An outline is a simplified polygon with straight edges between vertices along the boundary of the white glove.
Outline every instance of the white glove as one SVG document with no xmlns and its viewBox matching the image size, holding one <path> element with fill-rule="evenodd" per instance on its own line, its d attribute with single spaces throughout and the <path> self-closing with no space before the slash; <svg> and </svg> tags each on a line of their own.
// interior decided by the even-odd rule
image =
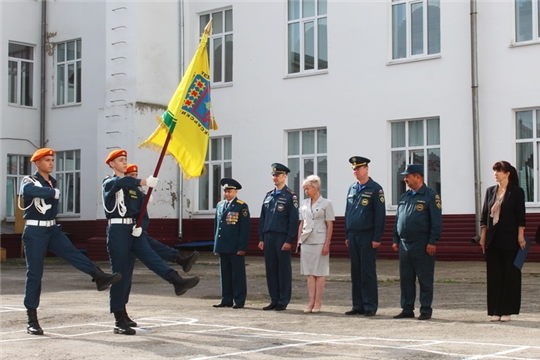
<svg viewBox="0 0 540 360">
<path fill-rule="evenodd" d="M 140 227 L 136 227 L 136 225 L 134 225 L 132 231 L 132 236 L 135 237 L 140 237 L 142 233 L 142 228 Z"/>
<path fill-rule="evenodd" d="M 60 190 L 55 188 L 54 190 L 55 192 L 54 199 L 59 199 L 60 195 Z"/>
<path fill-rule="evenodd" d="M 150 176 L 146 179 L 146 183 L 148 187 L 150 187 L 155 188 L 158 182 L 158 178 L 156 177 Z"/>
</svg>

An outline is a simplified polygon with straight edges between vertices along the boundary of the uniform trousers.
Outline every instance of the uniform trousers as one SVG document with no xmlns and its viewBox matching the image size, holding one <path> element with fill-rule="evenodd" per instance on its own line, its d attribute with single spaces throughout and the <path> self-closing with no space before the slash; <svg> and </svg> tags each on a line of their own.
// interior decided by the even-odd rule
<svg viewBox="0 0 540 360">
<path fill-rule="evenodd" d="M 231 305 L 234 303 L 238 305 L 244 305 L 247 294 L 247 285 L 245 263 L 245 256 L 241 256 L 234 253 L 220 253 L 220 274 L 221 278 L 222 304 Z"/>
<path fill-rule="evenodd" d="M 175 262 L 178 251 L 152 238 L 145 232 L 143 233 L 146 234 L 146 238 L 150 246 L 158 255 L 162 259 L 169 262 Z M 124 304 L 128 304 L 131 288 L 133 271 L 134 269 L 136 257 L 132 254 L 129 260 L 130 264 L 129 268 L 132 269 L 122 276 L 128 277 L 129 286 L 126 292 L 125 297 Z"/>
<path fill-rule="evenodd" d="M 163 262 L 163 261 L 149 245 L 145 232 L 139 237 L 133 237 L 131 234 L 133 225 L 125 224 L 113 224 L 108 226 L 107 231 L 107 247 L 113 272 L 118 272 L 122 274 L 131 274 L 128 276 L 123 276 L 121 280 L 111 286 L 110 291 L 110 313 L 123 310 L 129 296 L 133 267 L 134 257 L 139 258 L 144 265 L 166 281 L 168 281 L 170 273 L 173 269 Z"/>
<path fill-rule="evenodd" d="M 55 225 L 50 227 L 30 226 L 25 226 L 22 238 L 23 241 L 27 267 L 25 289 L 24 304 L 27 309 L 37 309 L 39 305 L 44 264 L 44 260 L 47 250 L 49 250 L 66 261 L 79 270 L 89 275 L 96 265 L 78 250 L 61 230 L 61 225 Z"/>
<path fill-rule="evenodd" d="M 354 310 L 361 311 L 377 311 L 378 307 L 378 286 L 376 270 L 376 262 L 377 250 L 372 247 L 373 231 L 366 231 L 364 232 L 348 232 L 347 234 L 349 245 L 348 247 L 351 263 L 352 301 Z"/>
<path fill-rule="evenodd" d="M 434 286 L 434 278 L 435 256 L 430 256 L 427 252 L 427 240 L 407 241 L 401 239 L 400 243 L 399 254 L 400 283 L 401 291 L 401 306 L 404 313 L 413 313 L 416 294 L 416 277 L 420 286 L 420 313 L 432 315 L 432 306 Z"/>
<path fill-rule="evenodd" d="M 292 287 L 292 276 L 291 251 L 283 251 L 281 250 L 287 239 L 287 234 L 271 232 L 267 232 L 262 235 L 264 243 L 264 251 L 266 275 L 267 285 L 272 304 L 282 307 L 286 307 L 289 303 L 291 299 Z"/>
<path fill-rule="evenodd" d="M 521 301 L 521 281 L 522 283 L 521 271 L 513 265 L 518 250 L 509 250 L 499 249 L 491 246 L 486 249 L 487 295 L 488 315 L 497 316 L 519 314 Z"/>
</svg>

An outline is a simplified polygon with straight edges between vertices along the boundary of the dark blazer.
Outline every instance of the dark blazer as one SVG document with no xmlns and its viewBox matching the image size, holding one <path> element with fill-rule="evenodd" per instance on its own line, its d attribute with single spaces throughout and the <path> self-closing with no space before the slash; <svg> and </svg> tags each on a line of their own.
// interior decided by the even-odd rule
<svg viewBox="0 0 540 360">
<path fill-rule="evenodd" d="M 225 209 L 226 201 L 219 202 L 216 207 L 214 249 L 214 253 L 235 253 L 238 251 L 246 251 L 248 245 L 251 225 L 249 209 L 247 204 L 241 200 L 235 198 L 227 209 Z"/>
<path fill-rule="evenodd" d="M 521 187 L 508 184 L 500 210 L 499 221 L 494 227 L 492 217 L 490 217 L 491 208 L 495 202 L 498 185 L 487 188 L 482 211 L 481 226 L 487 226 L 486 241 L 486 249 L 495 236 L 504 244 L 504 248 L 513 249 L 518 249 L 518 227 L 522 226 L 525 227 L 525 198 L 523 189 Z"/>
</svg>

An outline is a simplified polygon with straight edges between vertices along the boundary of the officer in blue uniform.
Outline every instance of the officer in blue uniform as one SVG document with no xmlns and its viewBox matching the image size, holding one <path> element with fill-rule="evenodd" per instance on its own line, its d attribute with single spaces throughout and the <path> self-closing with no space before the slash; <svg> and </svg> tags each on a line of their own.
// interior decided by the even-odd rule
<svg viewBox="0 0 540 360">
<path fill-rule="evenodd" d="M 127 152 L 123 150 L 115 150 L 110 153 L 105 162 L 112 168 L 114 175 L 103 180 L 103 200 L 106 216 L 108 220 L 107 235 L 107 247 L 113 271 L 119 269 L 127 274 L 131 270 L 133 254 L 140 259 L 147 267 L 165 280 L 173 284 L 178 297 L 198 284 L 200 277 L 183 278 L 163 261 L 151 248 L 141 227 L 135 226 L 145 196 L 138 187 L 143 186 L 156 187 L 158 179 L 151 176 L 146 179 L 138 179 L 124 176 L 127 169 Z M 110 311 L 115 315 L 115 322 L 114 334 L 134 335 L 136 331 L 129 326 L 125 309 L 125 304 L 129 294 L 131 282 L 124 279 L 110 287 Z"/>
<path fill-rule="evenodd" d="M 436 243 L 441 237 L 442 223 L 442 208 L 440 196 L 433 190 L 427 187 L 424 182 L 424 165 L 410 164 L 401 174 L 405 176 L 404 180 L 409 188 L 399 199 L 396 217 L 393 239 L 393 249 L 399 252 L 400 266 L 401 305 L 402 309 L 400 314 L 393 317 L 397 319 L 406 318 L 414 318 L 414 306 L 416 294 L 416 277 L 420 285 L 420 311 L 419 320 L 429 320 L 432 315 L 432 309 L 434 274 Z"/>
<path fill-rule="evenodd" d="M 24 201 L 24 216 L 26 223 L 22 237 L 27 267 L 25 288 L 24 303 L 27 310 L 28 320 L 27 333 L 34 335 L 43 335 L 43 331 L 39 324 L 37 317 L 37 309 L 39 305 L 45 254 L 49 250 L 65 260 L 79 270 L 92 276 L 99 291 L 105 290 L 112 284 L 120 280 L 122 275 L 118 273 L 106 274 L 95 264 L 74 247 L 72 243 L 61 230 L 61 226 L 55 222 L 58 211 L 60 192 L 56 187 L 58 182 L 50 174 L 54 169 L 54 150 L 47 148 L 41 148 L 34 153 L 30 160 L 35 163 L 37 170 L 33 176 L 27 176 L 23 180 L 21 193 Z"/>
<path fill-rule="evenodd" d="M 376 268 L 377 249 L 380 245 L 382 235 L 383 235 L 386 217 L 384 192 L 381 186 L 368 175 L 370 159 L 359 156 L 354 156 L 349 159 L 357 181 L 350 186 L 348 191 L 345 215 L 346 238 L 345 243 L 349 250 L 351 265 L 352 297 L 353 308 L 344 314 L 348 315 L 363 314 L 368 317 L 376 315 L 378 307 L 378 286 Z"/>
<path fill-rule="evenodd" d="M 292 285 L 291 246 L 296 237 L 299 224 L 298 201 L 297 195 L 285 185 L 290 169 L 279 163 L 273 163 L 272 168 L 272 176 L 275 188 L 267 193 L 264 199 L 261 211 L 258 230 L 259 238 L 258 248 L 264 251 L 267 284 L 271 303 L 262 310 L 273 310 L 280 311 L 285 310 L 291 299 Z"/>
<path fill-rule="evenodd" d="M 247 285 L 245 265 L 245 255 L 248 245 L 251 225 L 249 209 L 247 204 L 237 198 L 238 190 L 242 189 L 241 184 L 232 178 L 222 178 L 220 181 L 223 191 L 225 200 L 218 203 L 216 207 L 214 238 L 214 253 L 218 254 L 220 258 L 220 271 L 222 298 L 220 303 L 212 306 L 217 308 L 224 307 L 232 307 L 235 309 L 240 309 L 244 307 L 247 293 Z"/>
</svg>

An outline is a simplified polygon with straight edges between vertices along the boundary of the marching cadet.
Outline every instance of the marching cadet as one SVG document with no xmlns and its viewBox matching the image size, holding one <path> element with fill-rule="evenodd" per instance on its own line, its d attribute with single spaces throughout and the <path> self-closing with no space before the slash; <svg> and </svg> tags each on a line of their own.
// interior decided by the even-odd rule
<svg viewBox="0 0 540 360">
<path fill-rule="evenodd" d="M 242 189 L 241 184 L 232 178 L 223 178 L 219 181 L 222 186 L 225 200 L 218 203 L 216 207 L 215 226 L 215 234 L 214 253 L 218 254 L 220 258 L 220 271 L 222 298 L 220 303 L 212 306 L 217 308 L 226 307 L 233 307 L 233 309 L 240 309 L 244 307 L 247 293 L 247 285 L 245 265 L 245 255 L 249 241 L 250 229 L 250 215 L 248 205 L 237 197 L 238 190 Z"/>
<path fill-rule="evenodd" d="M 298 197 L 292 190 L 285 185 L 290 169 L 279 163 L 273 163 L 272 168 L 272 177 L 275 188 L 267 193 L 264 198 L 260 216 L 258 233 L 259 237 L 259 249 L 264 251 L 267 284 L 271 302 L 268 306 L 264 307 L 263 310 L 272 310 L 281 311 L 286 309 L 291 299 L 292 283 L 291 246 L 296 237 L 299 224 Z"/>
<path fill-rule="evenodd" d="M 60 190 L 56 188 L 58 182 L 50 175 L 54 168 L 54 150 L 47 148 L 41 148 L 34 153 L 30 160 L 35 164 L 37 171 L 31 176 L 24 177 L 21 191 L 24 202 L 24 217 L 26 223 L 22 237 L 27 267 L 25 288 L 24 303 L 27 310 L 28 320 L 27 333 L 34 335 L 43 335 L 43 331 L 38 321 L 37 310 L 40 301 L 41 283 L 44 267 L 45 253 L 49 250 L 65 260 L 79 270 L 92 276 L 92 281 L 96 282 L 98 292 L 104 290 L 122 278 L 121 273 L 107 274 L 85 256 L 76 248 L 62 231 L 60 225 L 56 223 L 55 219 L 58 213 Z"/>
<path fill-rule="evenodd" d="M 133 255 L 140 259 L 147 267 L 168 282 L 173 284 L 177 296 L 182 295 L 199 283 L 199 277 L 183 278 L 163 261 L 150 246 L 141 227 L 136 226 L 137 219 L 142 206 L 144 195 L 138 187 L 143 186 L 156 187 L 158 179 L 152 176 L 145 179 L 138 179 L 124 176 L 127 169 L 127 150 L 114 150 L 108 156 L 105 161 L 115 173 L 103 181 L 103 203 L 108 221 L 107 236 L 107 248 L 113 270 L 120 269 L 124 272 L 130 271 L 131 259 Z M 136 331 L 129 326 L 125 309 L 125 304 L 129 294 L 131 282 L 123 279 L 111 287 L 110 294 L 110 311 L 115 315 L 115 322 L 114 334 L 134 335 Z"/>
</svg>

